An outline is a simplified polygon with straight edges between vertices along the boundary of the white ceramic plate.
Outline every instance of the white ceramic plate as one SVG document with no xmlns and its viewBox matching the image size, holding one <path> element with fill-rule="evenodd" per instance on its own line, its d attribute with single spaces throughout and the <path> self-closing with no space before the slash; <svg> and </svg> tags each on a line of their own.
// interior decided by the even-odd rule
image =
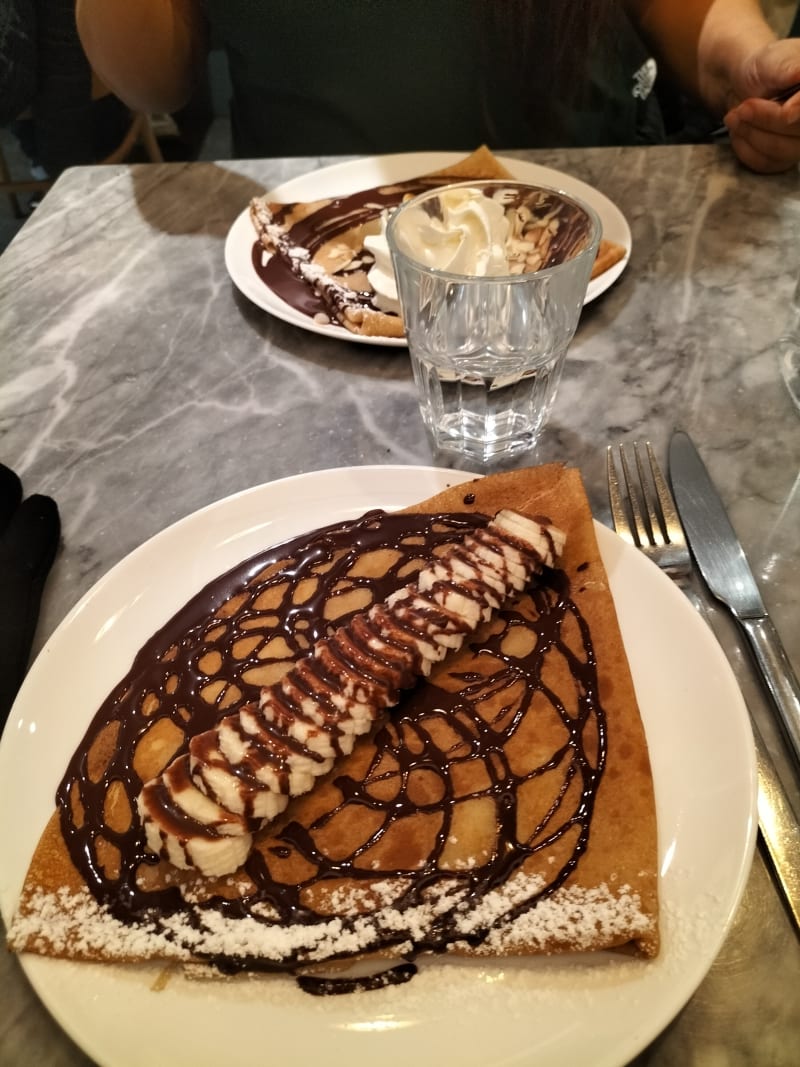
<svg viewBox="0 0 800 1067">
<path fill-rule="evenodd" d="M 596 528 L 615 597 L 652 754 L 660 838 L 663 946 L 659 959 L 649 962 L 608 955 L 498 962 L 432 961 L 405 987 L 320 999 L 303 994 L 287 978 L 205 982 L 173 976 L 163 991 L 152 991 L 157 969 L 81 964 L 24 956 L 21 963 L 42 1001 L 76 1042 L 103 1067 L 137 1067 L 143 1062 L 248 1067 L 255 1062 L 397 1065 L 453 1061 L 464 1067 L 518 1064 L 608 1066 L 625 1064 L 657 1035 L 692 995 L 720 948 L 747 877 L 755 838 L 756 779 L 750 726 L 736 682 L 716 641 L 682 595 L 656 567 L 605 528 Z M 312 473 L 260 486 L 212 505 L 158 534 L 110 571 L 71 612 L 39 655 L 19 695 L 0 746 L 0 905 L 9 922 L 33 848 L 52 810 L 58 782 L 96 707 L 126 671 L 139 646 L 207 581 L 252 554 L 297 533 L 377 507 L 404 507 L 468 476 L 457 472 L 415 467 L 362 467 Z"/>
<path fill-rule="evenodd" d="M 352 193 L 389 181 L 400 181 L 448 166 L 464 156 L 459 153 L 402 153 L 368 158 L 338 164 L 299 176 L 270 190 L 270 198 L 280 202 L 307 201 Z M 320 324 L 285 302 L 264 283 L 252 265 L 254 230 L 246 207 L 231 226 L 225 243 L 225 263 L 231 278 L 240 291 L 258 306 L 286 321 L 310 331 L 351 341 L 388 346 L 406 346 L 405 338 L 379 338 L 357 335 L 340 326 Z M 517 159 L 498 157 L 517 179 L 553 187 L 582 200 L 594 208 L 601 220 L 604 237 L 623 245 L 627 251 L 624 258 L 589 284 L 585 303 L 594 300 L 614 282 L 627 266 L 632 246 L 631 232 L 625 217 L 614 203 L 590 185 L 560 171 Z"/>
</svg>

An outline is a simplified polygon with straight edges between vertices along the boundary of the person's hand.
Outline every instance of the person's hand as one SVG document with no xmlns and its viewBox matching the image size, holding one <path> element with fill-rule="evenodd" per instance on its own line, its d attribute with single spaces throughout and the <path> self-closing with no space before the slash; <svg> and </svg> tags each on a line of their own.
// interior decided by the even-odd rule
<svg viewBox="0 0 800 1067">
<path fill-rule="evenodd" d="M 800 161 L 800 90 L 783 103 L 768 99 L 800 81 L 800 38 L 790 38 L 773 42 L 755 52 L 743 65 L 736 80 L 735 89 L 739 101 L 724 116 L 732 147 L 741 161 L 753 170 L 765 173 L 785 172 Z"/>
</svg>

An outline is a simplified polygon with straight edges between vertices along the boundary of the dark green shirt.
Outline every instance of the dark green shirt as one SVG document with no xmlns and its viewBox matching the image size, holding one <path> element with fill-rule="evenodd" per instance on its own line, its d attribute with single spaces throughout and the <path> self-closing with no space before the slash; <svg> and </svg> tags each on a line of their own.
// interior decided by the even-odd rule
<svg viewBox="0 0 800 1067">
<path fill-rule="evenodd" d="M 621 14 L 592 50 L 590 90 L 579 103 L 567 106 L 543 100 L 548 82 L 534 91 L 508 58 L 517 42 L 491 38 L 477 2 L 458 0 L 207 0 L 213 45 L 227 51 L 233 91 L 231 110 L 235 154 L 244 157 L 332 154 L 360 154 L 423 150 L 471 150 L 483 142 L 498 149 L 575 145 L 626 144 L 663 139 L 657 107 L 652 96 L 643 95 L 640 71 L 649 56 Z"/>
</svg>

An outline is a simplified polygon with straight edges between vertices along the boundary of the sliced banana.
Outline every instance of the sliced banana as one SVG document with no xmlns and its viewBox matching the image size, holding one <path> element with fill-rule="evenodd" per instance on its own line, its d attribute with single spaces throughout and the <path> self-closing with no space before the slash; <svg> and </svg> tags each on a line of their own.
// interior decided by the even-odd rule
<svg viewBox="0 0 800 1067">
<path fill-rule="evenodd" d="M 207 876 L 231 873 L 244 862 L 252 844 L 252 832 L 283 813 L 291 798 L 309 791 L 354 744 L 418 677 L 428 675 L 431 669 L 528 582 L 535 571 L 554 566 L 566 540 L 561 531 L 505 509 L 489 523 L 442 550 L 410 583 L 324 638 L 275 685 L 262 690 L 258 705 L 247 704 L 212 729 L 191 739 L 188 754 L 175 759 L 160 776 L 144 786 L 137 803 L 149 848 L 180 868 L 195 867 Z"/>
</svg>

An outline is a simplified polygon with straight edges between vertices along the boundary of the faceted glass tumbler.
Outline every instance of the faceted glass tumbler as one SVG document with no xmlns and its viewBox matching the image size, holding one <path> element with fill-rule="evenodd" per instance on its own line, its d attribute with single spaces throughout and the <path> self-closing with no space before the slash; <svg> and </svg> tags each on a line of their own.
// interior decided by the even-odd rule
<svg viewBox="0 0 800 1067">
<path fill-rule="evenodd" d="M 422 417 L 434 451 L 456 453 L 480 465 L 491 464 L 532 448 L 553 404 L 567 351 L 579 320 L 601 233 L 600 222 L 592 208 L 556 190 L 509 181 L 459 183 L 459 187 L 526 198 L 534 213 L 541 209 L 542 248 L 550 243 L 541 268 L 519 273 L 485 277 L 450 273 L 427 265 L 411 254 L 401 214 L 422 205 L 430 216 L 442 214 L 436 200 L 452 186 L 436 188 L 401 205 L 390 218 L 387 233 Z"/>
</svg>

